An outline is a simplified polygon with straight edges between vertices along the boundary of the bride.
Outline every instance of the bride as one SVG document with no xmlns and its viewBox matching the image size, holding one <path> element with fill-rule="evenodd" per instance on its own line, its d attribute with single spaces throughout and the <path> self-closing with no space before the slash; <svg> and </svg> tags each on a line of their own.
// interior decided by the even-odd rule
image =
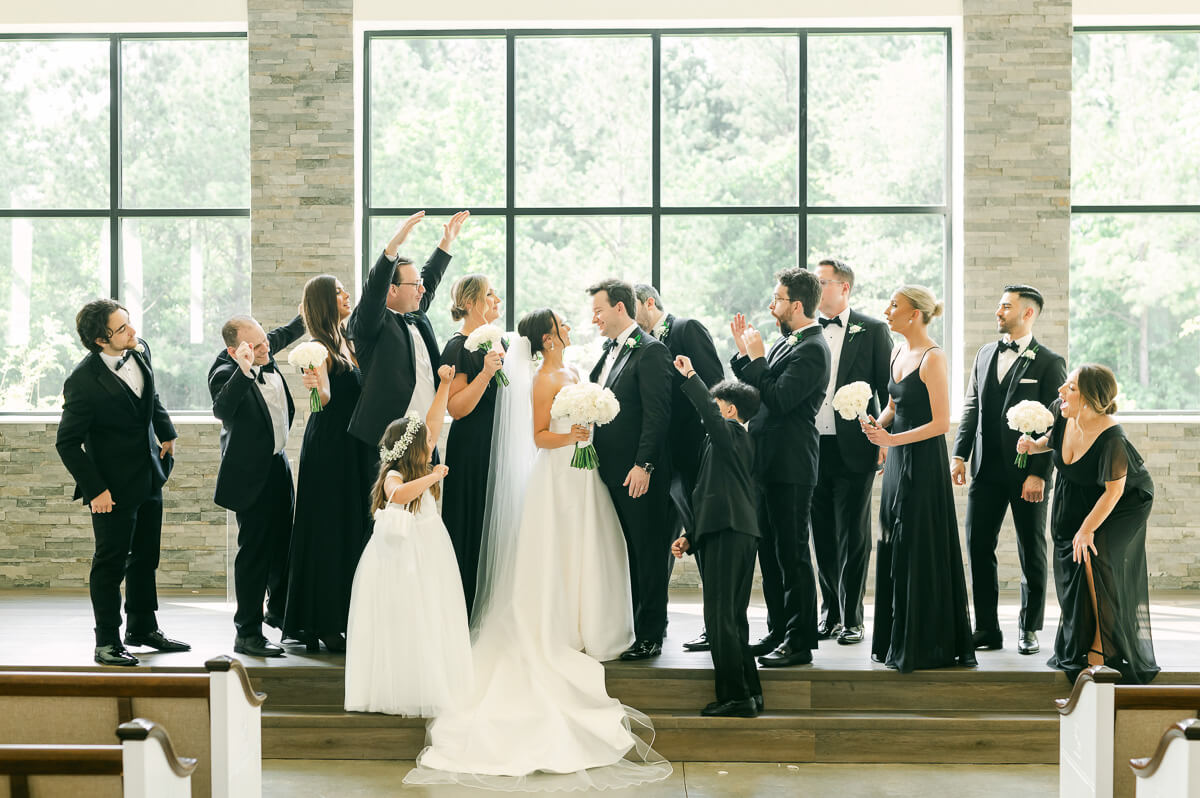
<svg viewBox="0 0 1200 798">
<path fill-rule="evenodd" d="M 563 351 L 570 343 L 568 324 L 546 308 L 524 316 L 504 361 L 510 384 L 498 398 L 477 598 L 472 624 L 475 687 L 428 724 L 428 743 L 404 781 L 411 784 L 457 783 L 509 791 L 538 791 L 619 788 L 669 777 L 672 767 L 632 731 L 635 724 L 652 732 L 648 718 L 607 695 L 602 661 L 615 658 L 634 641 L 626 549 L 612 502 L 596 471 L 570 467 L 574 443 L 587 440 L 589 429 L 550 418 L 557 391 L 580 380 L 576 371 L 563 363 Z M 542 354 L 540 368 L 531 358 Z"/>
</svg>

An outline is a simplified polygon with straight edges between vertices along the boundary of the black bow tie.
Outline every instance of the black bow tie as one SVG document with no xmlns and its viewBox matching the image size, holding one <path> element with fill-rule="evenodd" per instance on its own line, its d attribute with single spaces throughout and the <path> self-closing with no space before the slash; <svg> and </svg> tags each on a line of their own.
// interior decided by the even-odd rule
<svg viewBox="0 0 1200 798">
<path fill-rule="evenodd" d="M 133 354 L 134 350 L 131 349 L 124 352 L 119 359 L 113 371 L 119 371 L 129 361 Z"/>
<path fill-rule="evenodd" d="M 1020 346 L 1014 341 L 1004 342 L 1006 341 L 998 341 L 998 351 L 1003 351 L 1007 350 L 1017 352 Z"/>
<path fill-rule="evenodd" d="M 817 319 L 823 328 L 833 324 L 842 327 L 842 322 L 840 316 L 839 317 L 827 318 L 822 318 Z"/>
<path fill-rule="evenodd" d="M 410 313 L 405 313 L 395 314 L 405 323 L 415 325 L 419 318 L 419 314 L 415 312 Z"/>
<path fill-rule="evenodd" d="M 612 351 L 617 345 L 617 339 L 606 339 L 603 344 L 603 350 L 606 355 Z"/>
<path fill-rule="evenodd" d="M 265 382 L 264 373 L 269 372 L 274 372 L 275 370 L 273 363 L 270 362 L 260 367 L 255 377 L 256 381 L 260 384 L 266 384 Z"/>
</svg>

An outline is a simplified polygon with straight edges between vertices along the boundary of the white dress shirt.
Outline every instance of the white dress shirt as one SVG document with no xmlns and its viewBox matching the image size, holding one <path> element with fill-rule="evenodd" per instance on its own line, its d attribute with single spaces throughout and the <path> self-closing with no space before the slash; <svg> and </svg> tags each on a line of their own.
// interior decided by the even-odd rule
<svg viewBox="0 0 1200 798">
<path fill-rule="evenodd" d="M 998 382 L 1002 382 L 1010 369 L 1015 363 L 1018 357 L 1023 354 L 1031 342 L 1033 335 L 1030 333 L 1016 340 L 1019 349 L 1015 352 L 1007 349 L 998 353 L 997 360 L 997 368 L 996 370 Z M 1002 340 L 1007 341 L 1011 340 L 1006 333 Z"/>
<path fill-rule="evenodd" d="M 425 419 L 436 397 L 436 381 L 428 350 L 418 328 L 413 324 L 405 322 L 407 324 L 413 356 L 415 383 L 413 393 L 404 415 L 407 416 L 415 413 L 421 420 Z"/>
<path fill-rule="evenodd" d="M 604 386 L 607 382 L 610 373 L 622 348 L 627 340 L 639 328 L 635 320 L 616 337 L 616 345 L 611 348 L 606 356 L 605 362 L 598 380 L 599 385 Z"/>
<path fill-rule="evenodd" d="M 132 354 L 120 369 L 118 366 L 121 356 L 114 356 L 100 351 L 100 356 L 108 367 L 133 390 L 134 394 L 140 399 L 144 391 L 145 377 L 139 365 Z"/>
<path fill-rule="evenodd" d="M 831 352 L 831 373 L 824 399 L 816 417 L 816 424 L 821 435 L 836 435 L 835 412 L 833 408 L 833 399 L 835 392 L 840 359 L 849 323 L 848 319 L 850 311 L 848 305 L 836 318 L 840 319 L 841 326 L 832 323 L 824 327 L 823 334 Z"/>
<path fill-rule="evenodd" d="M 274 436 L 274 450 L 276 454 L 284 450 L 287 442 L 288 432 L 288 423 L 286 397 L 285 393 L 286 389 L 282 376 L 274 371 L 267 372 L 262 375 L 264 382 L 258 382 L 259 368 L 251 367 L 250 378 L 254 380 L 256 386 L 263 398 L 270 415 Z"/>
</svg>

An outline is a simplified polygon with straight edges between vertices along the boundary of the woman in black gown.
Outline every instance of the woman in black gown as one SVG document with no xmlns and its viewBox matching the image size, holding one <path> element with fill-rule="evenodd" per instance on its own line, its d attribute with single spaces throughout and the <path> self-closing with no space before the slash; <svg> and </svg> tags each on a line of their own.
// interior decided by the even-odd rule
<svg viewBox="0 0 1200 798">
<path fill-rule="evenodd" d="M 903 672 L 956 665 L 976 665 L 966 588 L 945 437 L 949 427 L 948 367 L 945 355 L 927 334 L 928 323 L 942 312 L 942 306 L 926 288 L 908 285 L 894 294 L 885 313 L 890 329 L 906 339 L 893 353 L 889 404 L 875 426 L 864 422 L 863 431 L 874 444 L 889 448 L 883 479 L 880 515 L 881 538 L 877 546 L 875 608 L 871 658 Z"/>
<path fill-rule="evenodd" d="M 452 289 L 452 319 L 463 322 L 461 329 L 448 340 L 441 355 L 441 364 L 455 366 L 456 374 L 451 384 L 447 409 L 454 420 L 448 434 L 445 461 L 450 470 L 443 483 L 442 518 L 450 537 L 458 562 L 468 616 L 473 606 L 482 533 L 494 412 L 498 387 L 493 378 L 502 365 L 502 351 L 465 351 L 467 336 L 482 325 L 491 324 L 498 319 L 501 301 L 483 274 L 468 274 L 456 281 Z"/>
<path fill-rule="evenodd" d="M 322 275 L 307 281 L 301 309 L 311 338 L 325 345 L 330 354 L 324 365 L 304 373 L 304 388 L 317 387 L 323 410 L 308 416 L 299 460 L 296 508 L 290 551 L 289 587 L 283 633 L 306 644 L 309 653 L 319 651 L 319 639 L 331 652 L 343 652 L 352 583 L 356 565 L 370 535 L 369 494 L 374 476 L 371 472 L 372 453 L 367 446 L 346 431 L 361 390 L 361 375 L 343 326 L 351 311 L 349 295 L 334 276 Z"/>
<path fill-rule="evenodd" d="M 1086 666 L 1104 664 L 1121 672 L 1126 682 L 1147 683 L 1159 672 L 1153 649 L 1148 606 L 1148 583 L 1145 543 L 1147 524 L 1153 501 L 1153 483 L 1140 456 L 1115 420 L 1117 385 L 1113 372 L 1104 366 L 1088 364 L 1073 371 L 1059 390 L 1060 400 L 1052 407 L 1056 422 L 1048 434 L 1035 441 L 1023 435 L 1017 449 L 1031 454 L 1051 450 L 1057 470 L 1051 523 L 1055 584 L 1062 613 L 1053 654 L 1046 664 L 1066 672 L 1072 682 Z"/>
</svg>

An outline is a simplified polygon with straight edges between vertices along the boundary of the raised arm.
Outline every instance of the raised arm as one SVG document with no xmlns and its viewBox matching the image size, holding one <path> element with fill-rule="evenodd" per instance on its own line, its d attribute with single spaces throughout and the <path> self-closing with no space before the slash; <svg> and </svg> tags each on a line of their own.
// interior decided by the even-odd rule
<svg viewBox="0 0 1200 798">
<path fill-rule="evenodd" d="M 227 421 L 233 418 L 243 401 L 254 384 L 254 379 L 250 375 L 249 367 L 253 360 L 253 351 L 247 342 L 239 344 L 234 361 L 219 359 L 209 372 L 208 385 L 212 400 L 213 416 L 222 421 Z"/>
<path fill-rule="evenodd" d="M 729 452 L 732 448 L 732 438 L 726 419 L 721 416 L 717 404 L 696 371 L 692 370 L 682 384 L 681 390 L 695 408 L 714 449 L 720 452 Z"/>
<path fill-rule="evenodd" d="M 302 316 L 298 314 L 286 325 L 274 329 L 267 333 L 270 354 L 273 356 L 278 352 L 286 348 L 305 334 L 305 328 Z"/>
<path fill-rule="evenodd" d="M 461 231 L 463 225 L 470 215 L 469 211 L 459 211 L 443 227 L 443 236 L 437 247 L 426 262 L 421 271 L 421 278 L 424 289 L 420 302 L 420 310 L 425 313 L 433 302 L 438 288 L 451 258 L 450 253 L 451 246 Z"/>
<path fill-rule="evenodd" d="M 362 295 L 351 317 L 349 327 L 350 337 L 357 339 L 375 339 L 387 313 L 387 299 L 389 289 L 394 277 L 399 248 L 408 237 L 414 227 L 424 218 L 425 212 L 420 211 L 405 219 L 372 267 L 364 284 Z"/>
<path fill-rule="evenodd" d="M 442 427 L 443 426 L 450 386 L 455 377 L 455 367 L 448 365 L 442 365 L 438 369 L 439 384 L 432 404 L 425 419 L 429 451 L 431 455 L 439 440 Z"/>
<path fill-rule="evenodd" d="M 697 321 L 693 321 L 684 327 L 687 337 L 685 344 L 685 351 L 689 352 L 692 367 L 705 385 L 711 388 L 724 378 L 724 371 L 711 336 L 706 328 Z"/>
</svg>

